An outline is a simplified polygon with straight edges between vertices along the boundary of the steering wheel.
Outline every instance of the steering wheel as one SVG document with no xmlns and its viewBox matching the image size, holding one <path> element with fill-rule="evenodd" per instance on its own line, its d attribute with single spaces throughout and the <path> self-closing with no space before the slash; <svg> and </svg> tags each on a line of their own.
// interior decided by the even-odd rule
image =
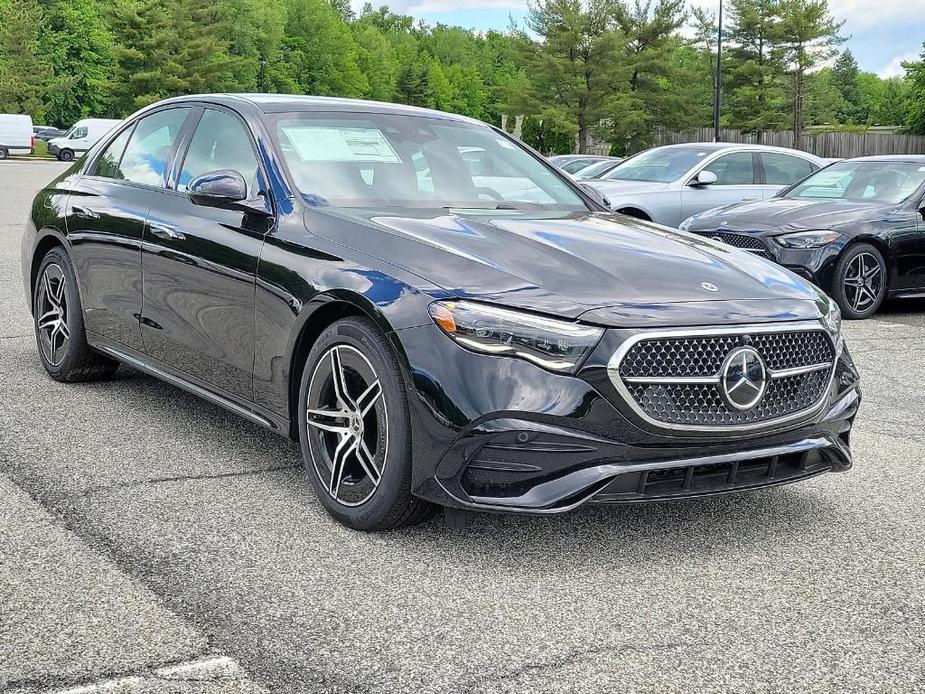
<svg viewBox="0 0 925 694">
<path fill-rule="evenodd" d="M 485 195 L 496 201 L 502 201 L 504 200 L 503 196 L 496 191 L 490 188 L 483 186 L 478 186 L 474 188 L 475 192 L 479 195 Z"/>
</svg>

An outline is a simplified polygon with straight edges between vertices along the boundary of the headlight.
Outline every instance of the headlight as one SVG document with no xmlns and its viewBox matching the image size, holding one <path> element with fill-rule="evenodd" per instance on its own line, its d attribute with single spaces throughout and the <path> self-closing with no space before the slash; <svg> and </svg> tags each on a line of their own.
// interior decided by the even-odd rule
<svg viewBox="0 0 925 694">
<path fill-rule="evenodd" d="M 839 239 L 842 236 L 837 232 L 826 230 L 809 231 L 789 233 L 774 237 L 777 243 L 782 246 L 788 248 L 798 248 L 802 249 L 821 248 Z"/>
<path fill-rule="evenodd" d="M 687 232 L 690 228 L 692 224 L 694 217 L 689 217 L 680 223 L 679 230 Z"/>
<path fill-rule="evenodd" d="M 840 349 L 840 343 L 842 338 L 841 333 L 841 327 L 842 319 L 840 310 L 838 304 L 833 300 L 827 297 L 828 303 L 826 311 L 821 320 L 825 328 L 832 338 L 833 342 Z"/>
<path fill-rule="evenodd" d="M 507 309 L 465 301 L 438 301 L 429 306 L 430 315 L 436 324 L 451 338 L 462 346 L 471 350 L 493 355 L 520 357 L 552 371 L 573 373 L 602 337 L 604 329 L 564 321 L 546 318 Z"/>
</svg>

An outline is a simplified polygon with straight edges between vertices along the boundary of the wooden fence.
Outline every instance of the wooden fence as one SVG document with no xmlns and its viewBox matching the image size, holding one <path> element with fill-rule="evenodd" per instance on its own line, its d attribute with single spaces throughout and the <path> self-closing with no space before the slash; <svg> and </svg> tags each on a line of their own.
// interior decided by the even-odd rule
<svg viewBox="0 0 925 694">
<path fill-rule="evenodd" d="M 803 134 L 797 148 L 822 157 L 840 158 L 884 154 L 925 154 L 925 136 L 871 132 L 862 133 L 809 130 Z M 654 146 L 695 142 L 711 142 L 715 133 L 711 127 L 675 132 L 661 128 L 656 131 Z M 793 147 L 793 134 L 789 131 L 767 131 L 762 134 L 760 144 L 787 147 Z M 756 135 L 732 129 L 721 129 L 720 139 L 725 142 L 752 144 L 760 143 Z"/>
</svg>

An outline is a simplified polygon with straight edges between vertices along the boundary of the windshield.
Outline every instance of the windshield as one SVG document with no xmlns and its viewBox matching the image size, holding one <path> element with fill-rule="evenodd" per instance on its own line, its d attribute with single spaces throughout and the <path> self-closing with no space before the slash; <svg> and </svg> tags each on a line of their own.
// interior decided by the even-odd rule
<svg viewBox="0 0 925 694">
<path fill-rule="evenodd" d="M 669 183 L 678 180 L 694 166 L 708 155 L 708 151 L 694 147 L 662 147 L 645 151 L 625 161 L 609 173 L 601 177 L 601 180 L 630 180 Z"/>
<path fill-rule="evenodd" d="M 834 164 L 814 174 L 790 190 L 784 197 L 802 199 L 837 199 L 878 202 L 886 204 L 898 203 L 913 193 L 925 180 L 925 166 L 919 163 L 880 161 L 847 161 Z"/>
<path fill-rule="evenodd" d="M 581 180 L 590 179 L 597 177 L 610 170 L 618 164 L 618 161 L 606 160 L 586 166 L 575 173 L 574 177 Z"/>
<path fill-rule="evenodd" d="M 425 117 L 377 114 L 288 113 L 278 116 L 274 133 L 296 187 L 311 205 L 340 207 L 442 207 L 493 209 L 544 209 L 570 211 L 587 210 L 581 198 L 560 177 L 513 142 L 486 126 Z"/>
</svg>

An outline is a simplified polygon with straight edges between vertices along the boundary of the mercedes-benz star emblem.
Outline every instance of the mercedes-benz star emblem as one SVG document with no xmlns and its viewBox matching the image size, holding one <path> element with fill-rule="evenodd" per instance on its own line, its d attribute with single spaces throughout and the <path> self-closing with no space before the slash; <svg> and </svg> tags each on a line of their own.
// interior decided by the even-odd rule
<svg viewBox="0 0 925 694">
<path fill-rule="evenodd" d="M 738 347 L 728 354 L 723 364 L 720 374 L 720 381 L 721 391 L 727 403 L 736 410 L 744 411 L 752 408 L 760 401 L 764 394 L 767 386 L 768 380 L 767 368 L 761 356 L 753 347 Z"/>
<path fill-rule="evenodd" d="M 712 283 L 708 282 L 702 282 L 701 287 L 705 290 L 711 292 L 715 292 L 719 291 L 718 286 Z"/>
</svg>

